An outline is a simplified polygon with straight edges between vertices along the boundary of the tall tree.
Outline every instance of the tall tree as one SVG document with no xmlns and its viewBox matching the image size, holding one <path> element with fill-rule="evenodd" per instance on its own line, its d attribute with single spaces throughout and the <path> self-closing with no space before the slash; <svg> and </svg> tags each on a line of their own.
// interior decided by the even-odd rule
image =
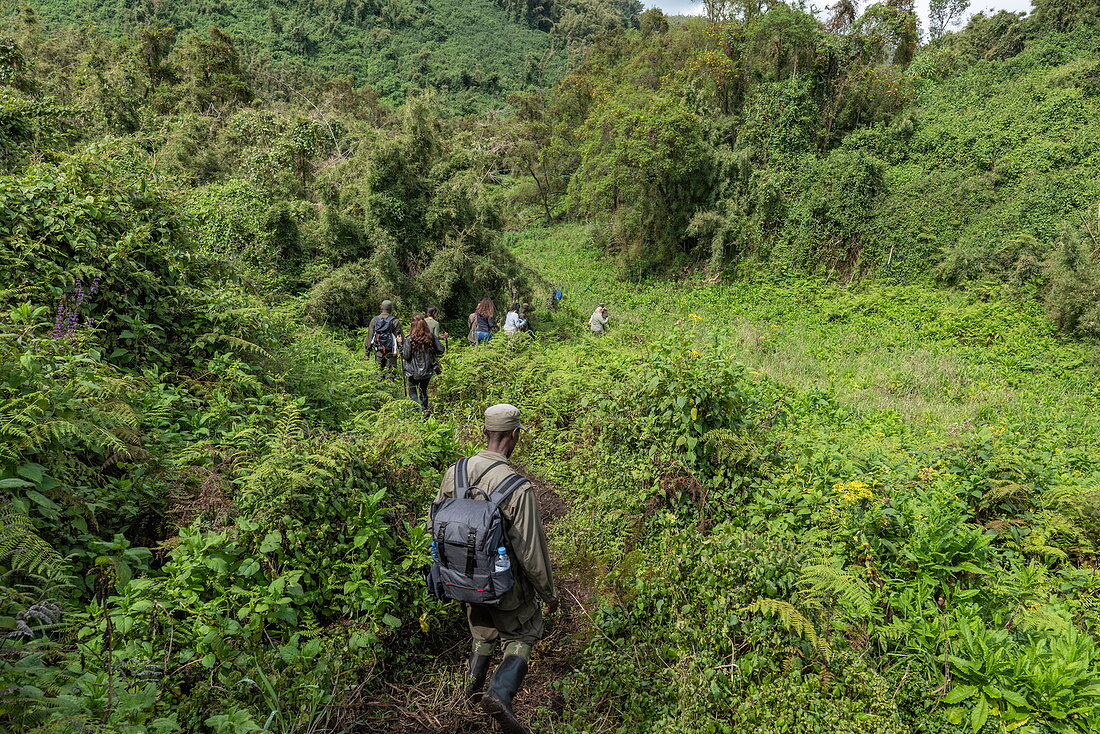
<svg viewBox="0 0 1100 734">
<path fill-rule="evenodd" d="M 930 0 L 929 7 L 929 35 L 932 40 L 938 39 L 952 26 L 958 23 L 970 5 L 970 0 Z"/>
</svg>

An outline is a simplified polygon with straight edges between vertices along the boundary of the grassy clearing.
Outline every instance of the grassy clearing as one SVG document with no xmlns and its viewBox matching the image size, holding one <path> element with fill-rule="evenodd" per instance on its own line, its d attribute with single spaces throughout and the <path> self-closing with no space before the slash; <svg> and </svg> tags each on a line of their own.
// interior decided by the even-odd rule
<svg viewBox="0 0 1100 734">
<path fill-rule="evenodd" d="M 1042 424 L 1061 441 L 1096 443 L 1100 433 L 1100 351 L 1095 344 L 1060 337 L 1038 305 L 1000 293 L 979 295 L 942 290 L 922 285 L 900 286 L 864 282 L 846 287 L 818 279 L 800 278 L 784 281 L 767 278 L 729 283 L 709 283 L 701 276 L 672 283 L 660 281 L 638 284 L 624 281 L 587 240 L 583 226 L 573 225 L 550 230 L 527 231 L 512 245 L 520 257 L 567 293 L 567 304 L 577 319 L 576 330 L 583 334 L 583 322 L 597 301 L 607 301 L 613 312 L 615 338 L 653 337 L 679 321 L 697 322 L 697 329 L 720 344 L 725 355 L 778 382 L 800 390 L 827 390 L 859 410 L 893 410 L 909 421 L 932 428 L 969 423 L 1014 423 L 1036 430 Z"/>
</svg>

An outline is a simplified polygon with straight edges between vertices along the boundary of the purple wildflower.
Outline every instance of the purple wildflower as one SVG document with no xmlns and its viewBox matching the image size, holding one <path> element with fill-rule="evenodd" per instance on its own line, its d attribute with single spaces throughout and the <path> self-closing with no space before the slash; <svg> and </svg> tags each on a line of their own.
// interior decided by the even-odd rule
<svg viewBox="0 0 1100 734">
<path fill-rule="evenodd" d="M 75 335 L 81 319 L 81 310 L 86 301 L 97 292 L 101 283 L 101 276 L 96 276 L 86 290 L 82 280 L 77 279 L 74 285 L 73 293 L 64 295 L 59 300 L 55 316 L 54 326 L 50 333 L 51 338 L 55 340 L 66 339 L 72 339 Z M 84 316 L 84 324 L 92 328 L 96 322 L 90 317 Z"/>
</svg>

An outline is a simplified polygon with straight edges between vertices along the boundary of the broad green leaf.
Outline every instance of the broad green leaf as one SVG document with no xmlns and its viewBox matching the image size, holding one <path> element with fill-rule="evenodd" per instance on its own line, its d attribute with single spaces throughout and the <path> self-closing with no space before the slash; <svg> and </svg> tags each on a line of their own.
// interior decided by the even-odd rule
<svg viewBox="0 0 1100 734">
<path fill-rule="evenodd" d="M 951 690 L 943 699 L 944 703 L 951 704 L 958 703 L 971 697 L 978 691 L 976 686 L 965 685 L 963 686 L 958 686 Z"/>
<path fill-rule="evenodd" d="M 266 535 L 259 548 L 259 551 L 263 553 L 269 553 L 277 550 L 280 548 L 282 541 L 282 534 L 278 529 L 270 532 Z"/>
<path fill-rule="evenodd" d="M 987 700 L 983 697 L 979 697 L 974 707 L 971 711 L 970 722 L 971 730 L 972 734 L 976 734 L 985 724 L 988 718 L 989 710 Z"/>
<path fill-rule="evenodd" d="M 28 479 L 37 484 L 41 482 L 44 474 L 44 467 L 35 463 L 29 463 L 21 466 L 16 469 L 16 473 Z"/>
</svg>

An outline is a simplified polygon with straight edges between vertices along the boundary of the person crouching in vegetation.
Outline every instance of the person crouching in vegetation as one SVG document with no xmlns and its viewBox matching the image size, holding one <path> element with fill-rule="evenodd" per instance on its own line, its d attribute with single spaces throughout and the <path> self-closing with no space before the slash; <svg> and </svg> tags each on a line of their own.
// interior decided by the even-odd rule
<svg viewBox="0 0 1100 734">
<path fill-rule="evenodd" d="M 489 341 L 498 327 L 493 318 L 495 311 L 495 305 L 491 298 L 486 297 L 480 301 L 475 311 L 470 318 L 471 324 L 472 343 L 481 344 Z"/>
<path fill-rule="evenodd" d="M 603 335 L 609 320 L 608 311 L 603 303 L 600 303 L 593 313 L 589 320 L 589 323 L 592 333 L 601 336 Z"/>
<path fill-rule="evenodd" d="M 429 412 L 428 397 L 428 385 L 432 376 L 438 372 L 439 366 L 438 358 L 443 355 L 445 348 L 438 337 L 432 334 L 425 318 L 418 314 L 413 317 L 410 328 L 409 337 L 402 346 L 401 355 L 404 361 L 404 372 L 408 381 L 408 398 L 419 404 L 425 414 Z"/>
<path fill-rule="evenodd" d="M 511 308 L 507 314 L 503 327 L 503 331 L 509 336 L 513 336 L 526 328 L 527 322 L 522 316 L 520 310 L 520 304 L 517 302 L 512 304 Z"/>
<path fill-rule="evenodd" d="M 382 379 L 393 381 L 397 379 L 397 370 L 398 348 L 403 339 L 403 332 L 401 324 L 393 314 L 393 302 L 385 299 L 381 304 L 380 313 L 371 319 L 365 343 L 365 348 L 368 356 L 373 353 L 377 361 Z"/>
<path fill-rule="evenodd" d="M 502 561 L 507 558 L 513 583 L 494 605 L 465 602 L 472 642 L 466 699 L 477 703 L 499 723 L 504 732 L 526 734 L 530 731 L 516 718 L 512 710 L 512 702 L 526 675 L 532 648 L 545 634 L 542 602 L 546 602 L 548 614 L 557 608 L 558 600 L 545 533 L 534 487 L 527 479 L 516 473 L 508 463 L 523 430 L 520 410 L 513 405 L 499 404 L 485 410 L 483 431 L 488 446 L 471 458 L 461 460 L 447 470 L 432 508 L 451 498 L 467 498 L 493 502 L 502 517 L 504 530 Z M 460 558 L 455 568 L 467 567 L 467 551 L 445 540 L 445 527 L 434 527 L 437 511 L 433 509 L 433 538 Z M 503 657 L 486 688 L 486 681 L 492 656 L 498 643 L 503 646 Z"/>
</svg>

